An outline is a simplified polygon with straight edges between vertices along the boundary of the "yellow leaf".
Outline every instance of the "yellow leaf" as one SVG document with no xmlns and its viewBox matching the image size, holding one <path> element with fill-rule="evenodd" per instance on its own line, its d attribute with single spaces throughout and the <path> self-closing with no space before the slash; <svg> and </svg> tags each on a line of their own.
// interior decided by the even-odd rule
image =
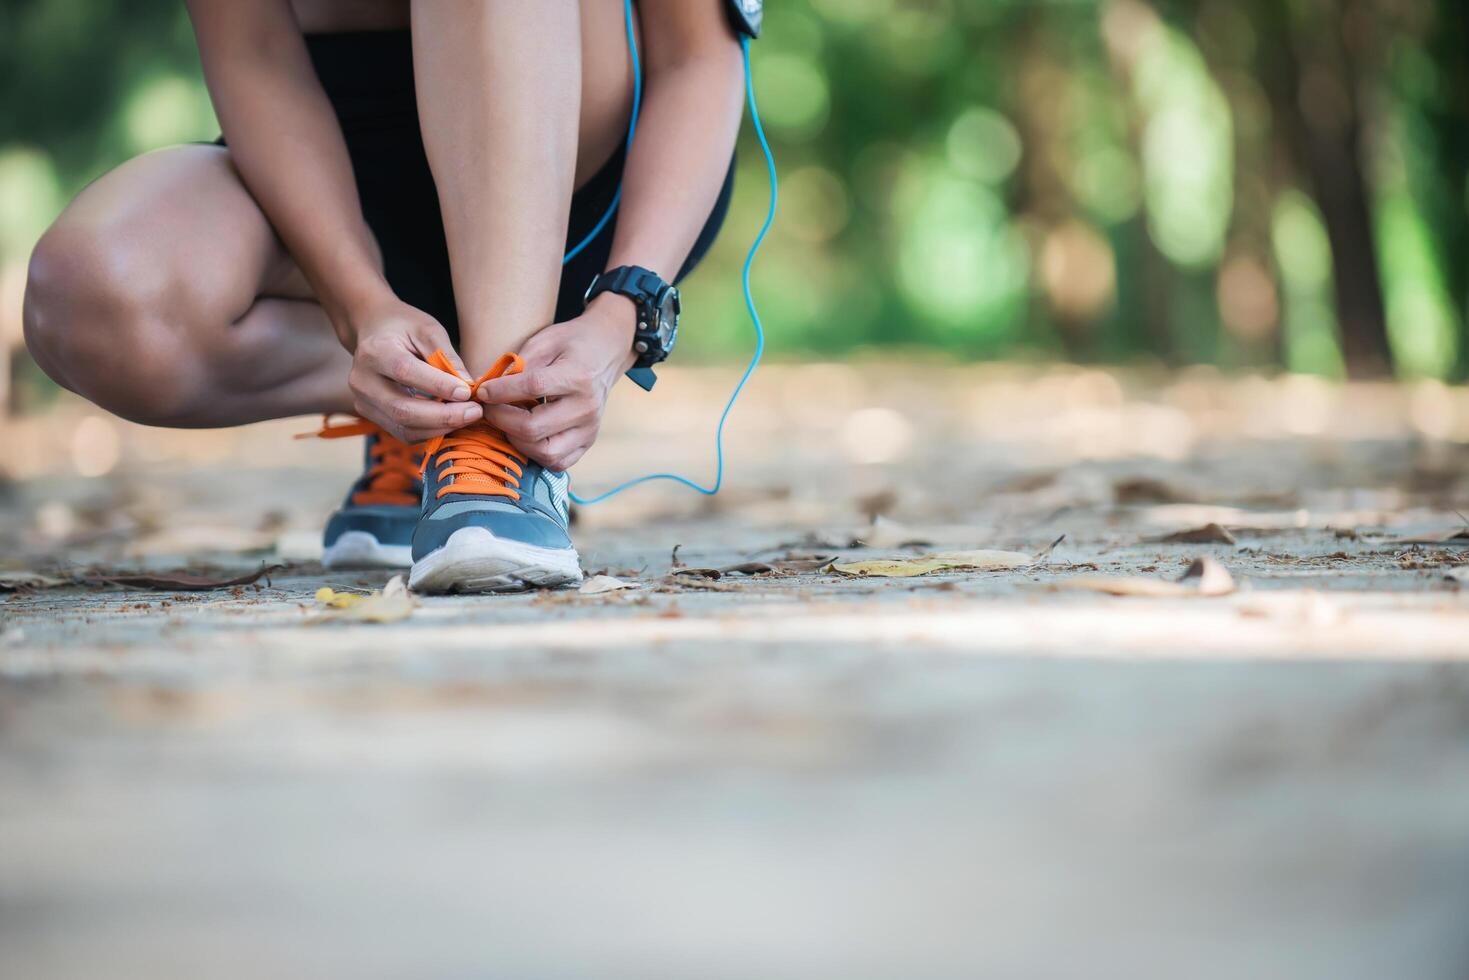
<svg viewBox="0 0 1469 980">
<path fill-rule="evenodd" d="M 406 593 L 395 596 L 375 593 L 371 596 L 361 597 L 361 601 L 332 614 L 330 618 L 346 621 L 359 622 L 388 623 L 405 619 L 412 613 L 414 606 L 412 599 Z"/>
<path fill-rule="evenodd" d="M 972 550 L 939 553 L 931 557 L 945 562 L 948 567 L 958 569 L 999 570 L 1025 567 L 1034 563 L 1034 556 L 1025 553 L 997 550 Z"/>
<path fill-rule="evenodd" d="M 832 563 L 831 569 L 843 575 L 862 577 L 910 577 L 924 575 L 948 567 L 944 562 L 929 558 L 904 558 L 900 559 L 880 559 L 851 562 Z"/>
<path fill-rule="evenodd" d="M 328 587 L 317 590 L 316 598 L 319 603 L 328 607 L 314 622 L 340 621 L 385 623 L 397 621 L 409 617 L 416 605 L 401 576 L 393 576 L 382 591 L 366 595 L 336 592 Z"/>
<path fill-rule="evenodd" d="M 998 570 L 1025 567 L 1033 563 L 1033 556 L 1024 553 L 991 550 L 949 552 L 908 558 L 875 559 L 850 562 L 836 562 L 830 566 L 832 570 L 842 575 L 862 577 L 914 577 L 941 571 Z"/>
<path fill-rule="evenodd" d="M 363 601 L 369 597 L 357 593 L 337 592 L 329 587 L 322 587 L 315 593 L 315 598 L 318 603 L 335 609 L 347 609 Z"/>
</svg>

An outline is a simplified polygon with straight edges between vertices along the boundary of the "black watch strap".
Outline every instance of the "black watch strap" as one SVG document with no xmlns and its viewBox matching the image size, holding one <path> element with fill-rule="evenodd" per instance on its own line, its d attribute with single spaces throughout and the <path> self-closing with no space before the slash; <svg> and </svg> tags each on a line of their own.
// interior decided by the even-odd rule
<svg viewBox="0 0 1469 980">
<path fill-rule="evenodd" d="M 595 276 L 584 295 L 584 305 L 603 292 L 614 292 L 629 298 L 638 306 L 640 321 L 652 322 L 655 312 L 655 305 L 668 284 L 654 272 L 638 266 L 622 266 Z M 661 356 L 652 362 L 644 358 L 625 373 L 628 378 L 645 390 L 650 391 L 657 380 L 651 365 L 662 358 Z"/>
<path fill-rule="evenodd" d="M 594 278 L 585 295 L 584 302 L 588 302 L 602 292 L 616 292 L 638 301 L 638 297 L 645 296 L 650 303 L 665 284 L 661 277 L 646 269 L 636 266 L 622 266 L 598 275 Z"/>
<path fill-rule="evenodd" d="M 651 367 L 639 367 L 635 366 L 625 371 L 625 376 L 646 391 L 651 391 L 657 379 Z"/>
</svg>

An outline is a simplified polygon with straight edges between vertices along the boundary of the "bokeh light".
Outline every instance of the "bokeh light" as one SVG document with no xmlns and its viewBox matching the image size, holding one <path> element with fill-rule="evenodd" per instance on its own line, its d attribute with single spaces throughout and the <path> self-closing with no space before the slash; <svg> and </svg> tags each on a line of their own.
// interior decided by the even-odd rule
<svg viewBox="0 0 1469 980">
<path fill-rule="evenodd" d="M 1377 0 L 1256 10 L 1221 0 L 1114 0 L 1038 5 L 975 0 L 786 0 L 767 9 L 764 36 L 751 47 L 755 85 L 784 184 L 782 213 L 754 275 L 774 357 L 831 357 L 872 345 L 925 346 L 962 357 L 1048 357 L 1284 368 L 1332 377 L 1363 367 L 1345 361 L 1339 323 L 1368 324 L 1400 378 L 1463 379 L 1469 371 L 1469 166 L 1458 134 L 1469 128 L 1469 103 L 1454 86 L 1469 70 L 1448 29 L 1462 12 L 1447 0 Z M 90 0 L 51 0 L 6 11 L 0 60 L 24 84 L 7 90 L 0 144 L 0 274 L 15 282 L 37 238 L 73 194 L 107 169 L 142 151 L 217 134 L 187 18 L 180 5 Z M 759 152 L 744 128 L 736 191 L 723 236 L 685 288 L 687 316 L 681 356 L 694 360 L 742 358 L 752 341 L 737 280 L 745 249 L 764 215 L 766 192 Z M 14 288 L 4 290 L 0 341 L 20 352 Z M 1367 250 L 1372 261 L 1339 275 L 1344 257 Z M 1377 291 L 1342 288 L 1375 274 Z"/>
</svg>

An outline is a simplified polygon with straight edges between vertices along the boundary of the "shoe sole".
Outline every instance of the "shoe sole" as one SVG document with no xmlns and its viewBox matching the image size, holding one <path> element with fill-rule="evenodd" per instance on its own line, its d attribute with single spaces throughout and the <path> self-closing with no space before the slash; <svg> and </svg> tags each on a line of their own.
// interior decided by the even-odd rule
<svg viewBox="0 0 1469 980">
<path fill-rule="evenodd" d="M 411 545 L 395 545 L 383 544 L 368 531 L 344 531 L 331 545 L 323 549 L 322 563 L 325 568 L 348 568 L 407 567 L 413 564 Z"/>
<path fill-rule="evenodd" d="M 409 579 L 409 589 L 423 593 L 471 593 L 521 591 L 530 588 L 551 588 L 581 583 L 582 575 L 575 549 L 548 549 L 496 537 L 484 527 L 466 527 L 455 531 L 441 547 L 413 563 Z"/>
</svg>

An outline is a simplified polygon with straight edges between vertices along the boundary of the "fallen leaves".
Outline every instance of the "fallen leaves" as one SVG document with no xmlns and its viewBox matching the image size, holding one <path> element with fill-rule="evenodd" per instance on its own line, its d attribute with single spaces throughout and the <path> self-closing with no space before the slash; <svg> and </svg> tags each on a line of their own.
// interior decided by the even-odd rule
<svg viewBox="0 0 1469 980">
<path fill-rule="evenodd" d="M 0 571 L 0 592 L 54 588 L 71 584 L 72 580 L 26 570 Z"/>
<path fill-rule="evenodd" d="M 891 558 L 862 560 L 850 562 L 832 562 L 829 566 L 832 571 L 850 577 L 872 577 L 893 578 L 922 576 L 940 571 L 975 571 L 1004 570 L 1027 567 L 1036 562 L 1033 555 L 1018 552 L 991 550 L 947 552 L 909 558 Z"/>
<path fill-rule="evenodd" d="M 72 585 L 96 587 L 116 586 L 122 588 L 177 592 L 204 591 L 250 585 L 269 575 L 286 567 L 282 565 L 264 565 L 255 571 L 238 576 L 222 577 L 179 572 L 171 573 L 134 573 L 96 574 L 71 577 L 54 576 L 26 570 L 0 572 L 0 591 L 12 591 L 57 588 Z"/>
<path fill-rule="evenodd" d="M 407 618 L 414 610 L 416 603 L 407 589 L 401 576 L 393 576 L 382 590 L 366 594 L 336 591 L 329 587 L 318 589 L 315 595 L 316 604 L 325 608 L 309 621 L 314 623 L 329 622 L 348 622 L 391 623 Z"/>
<path fill-rule="evenodd" d="M 1135 576 L 1084 576 L 1057 582 L 1058 587 L 1098 592 L 1112 596 L 1165 598 L 1227 595 L 1236 589 L 1233 577 L 1225 567 L 1213 558 L 1197 558 L 1178 580 L 1173 580 Z"/>
<path fill-rule="evenodd" d="M 91 576 L 80 580 L 85 585 L 112 585 L 127 588 L 137 588 L 161 591 L 205 591 L 253 584 L 260 579 L 269 575 L 286 567 L 282 565 L 264 565 L 254 572 L 227 578 L 186 573 L 151 574 L 145 573 L 116 574 Z"/>
<path fill-rule="evenodd" d="M 1407 536 L 1391 538 L 1386 543 L 1398 545 L 1414 545 L 1469 546 L 1469 527 L 1436 532 L 1430 532 Z"/>
<path fill-rule="evenodd" d="M 1226 528 L 1217 522 L 1211 522 L 1199 527 L 1178 531 L 1152 539 L 1154 543 L 1177 544 L 1220 544 L 1233 545 L 1237 543 L 1235 536 Z"/>
<path fill-rule="evenodd" d="M 626 590 L 633 590 L 641 587 L 636 583 L 628 582 L 606 574 L 601 574 L 588 577 L 577 590 L 580 595 L 597 595 Z"/>
<path fill-rule="evenodd" d="M 1164 504 L 1189 502 L 1194 499 L 1193 495 L 1182 491 L 1158 479 L 1147 477 L 1136 477 L 1119 480 L 1113 484 L 1113 493 L 1115 502 L 1120 505 L 1135 504 Z"/>
</svg>

